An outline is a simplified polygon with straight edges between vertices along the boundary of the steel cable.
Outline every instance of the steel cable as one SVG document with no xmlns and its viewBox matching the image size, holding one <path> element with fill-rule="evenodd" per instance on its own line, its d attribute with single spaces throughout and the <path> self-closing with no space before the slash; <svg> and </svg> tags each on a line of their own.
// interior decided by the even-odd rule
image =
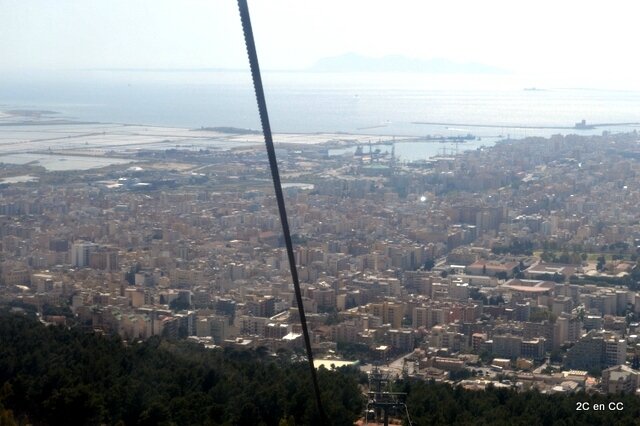
<svg viewBox="0 0 640 426">
<path fill-rule="evenodd" d="M 264 136 L 279 213 L 284 236 L 297 305 L 305 343 L 307 356 L 312 379 L 317 406 L 322 424 L 328 424 L 322 403 L 320 391 L 313 359 L 311 343 L 305 315 L 300 286 L 298 277 L 286 209 L 272 136 L 260 71 L 248 6 L 246 0 L 238 0 L 238 4 L 254 87 L 257 100 L 260 119 Z"/>
</svg>

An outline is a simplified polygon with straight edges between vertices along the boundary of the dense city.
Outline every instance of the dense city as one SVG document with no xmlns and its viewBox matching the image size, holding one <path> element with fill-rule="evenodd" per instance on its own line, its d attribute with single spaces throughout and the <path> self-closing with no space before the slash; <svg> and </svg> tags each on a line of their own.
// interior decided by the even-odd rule
<svg viewBox="0 0 640 426">
<path fill-rule="evenodd" d="M 453 383 L 475 390 L 497 387 L 553 393 L 635 391 L 640 385 L 640 269 L 637 264 L 640 245 L 640 175 L 635 171 L 640 154 L 638 133 L 603 134 L 596 136 L 573 135 L 500 141 L 495 145 L 410 163 L 366 143 L 343 155 L 332 155 L 325 144 L 292 143 L 277 145 L 297 263 L 316 363 L 329 369 L 352 364 L 364 371 L 379 368 L 390 375 Z M 15 312 L 36 312 L 42 322 L 119 336 L 127 343 L 159 336 L 196 342 L 209 349 L 266 350 L 274 356 L 289 352 L 294 360 L 303 358 L 303 339 L 266 156 L 261 146 L 230 149 L 139 149 L 132 163 L 83 170 L 49 171 L 37 166 L 3 164 L 0 168 L 1 301 Z M 11 179 L 28 173 L 29 179 Z"/>
</svg>

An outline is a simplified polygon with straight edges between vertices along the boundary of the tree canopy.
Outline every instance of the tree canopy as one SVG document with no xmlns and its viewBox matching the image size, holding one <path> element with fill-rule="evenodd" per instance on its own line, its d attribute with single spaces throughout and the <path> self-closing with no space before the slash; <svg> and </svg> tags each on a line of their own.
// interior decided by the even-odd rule
<svg viewBox="0 0 640 426">
<path fill-rule="evenodd" d="M 408 393 L 407 402 L 408 410 L 414 425 L 502 425 L 506 426 L 519 425 L 524 426 L 537 425 L 554 426 L 577 425 L 637 425 L 640 414 L 640 399 L 633 395 L 610 395 L 588 394 L 581 392 L 569 395 L 557 394 L 542 394 L 536 391 L 518 392 L 514 390 L 489 386 L 486 391 L 473 391 L 444 384 L 439 384 L 422 381 L 405 381 L 399 390 Z M 623 403 L 613 407 L 623 407 L 623 410 L 609 410 L 609 403 Z M 578 410 L 578 403 L 588 403 L 589 410 Z M 598 408 L 605 407 L 604 411 L 594 409 L 594 404 L 598 404 Z"/>
<path fill-rule="evenodd" d="M 290 352 L 280 350 L 275 357 L 262 350 L 236 352 L 230 349 L 210 350 L 193 343 L 156 338 L 136 343 L 127 343 L 116 337 L 57 326 L 45 326 L 27 315 L 0 314 L 0 425 L 82 425 L 101 424 L 124 425 L 313 425 L 319 423 L 306 362 L 293 362 Z M 459 386 L 408 379 L 395 382 L 393 390 L 407 393 L 406 404 L 414 425 L 552 425 L 601 424 L 634 425 L 640 417 L 640 400 L 633 395 L 561 394 L 546 395 L 533 391 L 522 392 L 489 386 L 486 391 L 469 391 Z M 319 369 L 318 374 L 325 409 L 333 425 L 351 425 L 362 415 L 364 407 L 362 383 L 367 381 L 357 369 L 341 368 L 334 370 Z M 578 403 L 601 404 L 607 408 L 611 402 L 623 404 L 623 410 L 577 410 Z"/>
<path fill-rule="evenodd" d="M 0 395 L 0 417 L 10 418 L 8 410 L 20 421 L 43 425 L 52 424 L 81 425 L 94 424 L 159 425 L 205 424 L 228 425 L 275 425 L 292 420 L 296 424 L 317 424 L 318 417 L 306 362 L 292 362 L 290 356 L 269 357 L 264 351 L 211 350 L 189 342 L 153 338 L 143 342 L 129 344 L 117 338 L 56 326 L 44 326 L 37 321 L 23 316 L 0 314 Z M 320 369 L 318 373 L 325 409 L 335 424 L 351 425 L 362 412 L 363 402 L 358 383 L 361 378 L 358 370 L 343 368 L 335 371 Z"/>
</svg>

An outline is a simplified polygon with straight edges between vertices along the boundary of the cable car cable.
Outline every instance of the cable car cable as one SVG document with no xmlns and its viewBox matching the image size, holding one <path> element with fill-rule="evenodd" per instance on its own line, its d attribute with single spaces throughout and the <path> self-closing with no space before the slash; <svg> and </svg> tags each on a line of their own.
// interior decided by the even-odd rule
<svg viewBox="0 0 640 426">
<path fill-rule="evenodd" d="M 287 217 L 286 209 L 272 136 L 267 110 L 256 49 L 253 34 L 247 0 L 237 0 L 238 4 L 250 66 L 266 148 L 271 171 L 277 202 L 290 268 L 306 349 L 316 400 L 317 406 L 322 424 L 328 424 L 322 404 L 320 391 L 313 359 L 310 338 L 305 315 L 293 248 Z"/>
</svg>

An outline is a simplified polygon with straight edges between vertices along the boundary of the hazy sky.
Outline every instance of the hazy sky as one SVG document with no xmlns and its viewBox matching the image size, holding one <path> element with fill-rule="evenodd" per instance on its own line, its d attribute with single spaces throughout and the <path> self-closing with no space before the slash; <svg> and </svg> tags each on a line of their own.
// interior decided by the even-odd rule
<svg viewBox="0 0 640 426">
<path fill-rule="evenodd" d="M 640 57 L 637 53 L 639 5 L 631 1 L 579 1 L 557 0 L 516 1 L 478 0 L 417 1 L 335 0 L 310 1 L 298 0 L 254 0 L 249 2 L 261 63 L 264 69 L 304 69 L 320 58 L 350 52 L 373 56 L 397 54 L 426 59 L 438 57 L 461 62 L 477 62 L 526 74 L 575 76 L 577 82 L 616 80 L 618 84 L 635 83 L 640 72 Z M 0 72 L 28 69 L 144 68 L 197 68 L 202 67 L 245 68 L 247 64 L 236 1 L 227 0 L 0 0 Z"/>
</svg>

